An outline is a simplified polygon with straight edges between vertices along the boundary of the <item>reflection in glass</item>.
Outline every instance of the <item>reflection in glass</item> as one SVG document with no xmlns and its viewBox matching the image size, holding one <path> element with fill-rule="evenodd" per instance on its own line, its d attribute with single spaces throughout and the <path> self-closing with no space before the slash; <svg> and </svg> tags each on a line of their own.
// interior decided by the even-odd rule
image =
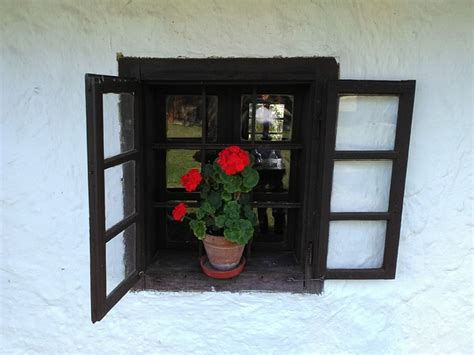
<svg viewBox="0 0 474 355">
<path fill-rule="evenodd" d="M 390 188 L 392 168 L 392 161 L 386 160 L 378 161 L 335 161 L 334 165 L 333 182 L 331 198 L 331 212 L 387 212 L 388 210 Z"/>
<path fill-rule="evenodd" d="M 107 295 L 116 288 L 116 287 L 136 270 L 136 225 L 133 224 L 106 243 L 106 285 Z"/>
<path fill-rule="evenodd" d="M 181 176 L 187 173 L 189 169 L 196 168 L 201 171 L 200 151 L 194 150 L 168 150 L 166 157 L 166 166 L 167 184 L 167 188 L 182 188 L 180 181 Z"/>
<path fill-rule="evenodd" d="M 128 151 L 134 149 L 134 96 L 130 93 L 126 93 L 122 94 L 103 94 L 103 117 L 104 151 L 104 158 L 108 158 Z"/>
<path fill-rule="evenodd" d="M 129 162 L 109 168 L 105 170 L 104 175 L 105 201 L 105 220 L 107 229 L 135 212 L 135 161 L 128 161 Z"/>
<path fill-rule="evenodd" d="M 385 241 L 386 227 L 386 221 L 330 221 L 327 263 L 327 268 L 331 269 L 340 268 L 378 268 L 382 267 Z"/>
<path fill-rule="evenodd" d="M 202 138 L 202 95 L 169 95 L 166 99 L 167 138 Z M 217 96 L 206 96 L 207 114 L 207 138 L 211 141 L 215 141 L 217 130 L 217 111 L 218 101 Z"/>
<path fill-rule="evenodd" d="M 285 240 L 287 227 L 287 218 L 288 210 L 281 208 L 264 208 L 260 207 L 253 210 L 257 213 L 258 220 L 258 224 L 255 228 L 254 238 L 256 242 L 281 242 Z"/>
<path fill-rule="evenodd" d="M 394 147 L 399 100 L 398 96 L 341 96 L 339 99 L 339 109 L 337 123 L 336 146 L 336 150 L 392 150 Z"/>
<path fill-rule="evenodd" d="M 258 171 L 260 175 L 259 184 L 255 187 L 255 191 L 264 192 L 288 192 L 289 187 L 290 163 L 291 151 L 270 148 L 256 148 L 251 151 L 255 161 L 255 167 Z"/>
<path fill-rule="evenodd" d="M 291 139 L 293 112 L 293 95 L 262 94 L 257 96 L 257 100 L 255 116 L 255 140 L 260 141 L 282 141 Z M 253 129 L 253 100 L 252 95 L 242 95 L 241 102 L 241 118 L 242 140 L 251 140 Z"/>
</svg>

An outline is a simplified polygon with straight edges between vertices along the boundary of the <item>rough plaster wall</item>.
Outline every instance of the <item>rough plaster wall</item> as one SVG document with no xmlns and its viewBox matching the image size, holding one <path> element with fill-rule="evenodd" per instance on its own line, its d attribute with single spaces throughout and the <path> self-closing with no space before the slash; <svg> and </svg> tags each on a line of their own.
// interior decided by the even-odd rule
<svg viewBox="0 0 474 355">
<path fill-rule="evenodd" d="M 194 1 L 190 0 L 154 1 L 48 1 L 0 0 L 1 66 L 1 220 L 1 319 L 0 346 L 1 352 L 131 352 L 135 350 L 178 353 L 193 352 L 292 353 L 355 352 L 360 353 L 441 352 L 473 352 L 472 167 L 472 61 L 473 57 L 472 26 L 473 11 L 471 1 Z M 307 295 L 206 293 L 202 294 L 144 293 L 127 295 L 103 321 L 93 326 L 89 319 L 89 268 L 86 148 L 83 73 L 117 74 L 116 52 L 139 56 L 171 57 L 246 56 L 337 56 L 341 64 L 341 78 L 380 79 L 417 79 L 417 89 L 397 276 L 395 281 L 328 281 L 324 296 Z"/>
</svg>

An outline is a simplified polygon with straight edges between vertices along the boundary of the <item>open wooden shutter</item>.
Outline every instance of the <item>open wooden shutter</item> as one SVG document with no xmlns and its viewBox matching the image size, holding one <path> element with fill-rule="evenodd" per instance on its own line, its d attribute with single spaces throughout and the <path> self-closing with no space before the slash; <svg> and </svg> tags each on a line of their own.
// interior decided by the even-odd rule
<svg viewBox="0 0 474 355">
<path fill-rule="evenodd" d="M 328 83 L 328 90 L 322 179 L 318 261 L 314 266 L 315 275 L 329 279 L 391 279 L 395 277 L 407 163 L 414 97 L 415 81 L 380 81 L 338 80 Z"/>
<path fill-rule="evenodd" d="M 87 74 L 85 78 L 86 91 L 89 189 L 90 221 L 91 288 L 92 323 L 101 320 L 105 315 L 139 279 L 143 268 L 143 199 L 141 186 L 143 165 L 140 131 L 141 119 L 141 88 L 139 83 L 133 79 Z"/>
</svg>

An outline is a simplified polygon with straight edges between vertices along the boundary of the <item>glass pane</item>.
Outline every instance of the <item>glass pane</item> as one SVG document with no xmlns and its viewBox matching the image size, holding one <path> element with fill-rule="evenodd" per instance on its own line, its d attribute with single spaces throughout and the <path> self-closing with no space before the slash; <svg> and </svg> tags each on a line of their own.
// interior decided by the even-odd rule
<svg viewBox="0 0 474 355">
<path fill-rule="evenodd" d="M 267 242 L 271 243 L 278 242 L 282 242 L 286 239 L 286 235 L 288 215 L 288 210 L 281 208 L 254 208 L 254 210 L 257 215 L 258 220 L 258 224 L 255 228 L 254 238 L 256 242 Z"/>
<path fill-rule="evenodd" d="M 135 161 L 129 161 L 125 163 L 105 170 L 104 174 L 105 196 L 105 214 L 106 228 L 109 228 L 135 212 Z"/>
<path fill-rule="evenodd" d="M 328 251 L 327 264 L 327 268 L 331 269 L 340 268 L 381 268 L 383 263 L 383 259 L 386 229 L 386 221 L 330 221 Z"/>
<path fill-rule="evenodd" d="M 103 119 L 104 141 L 104 158 L 108 158 L 133 149 L 134 147 L 134 97 L 132 93 L 126 93 L 122 94 L 103 94 Z"/>
<path fill-rule="evenodd" d="M 387 161 L 335 161 L 334 165 L 333 182 L 331 200 L 331 212 L 384 212 L 388 211 L 389 196 L 392 167 L 392 161 Z"/>
<path fill-rule="evenodd" d="M 133 224 L 106 243 L 106 282 L 107 296 L 112 291 L 124 280 L 136 270 L 136 225 Z"/>
<path fill-rule="evenodd" d="M 255 127 L 255 139 L 259 141 L 280 141 L 291 140 L 293 113 L 293 105 L 294 97 L 290 95 L 263 94 L 257 96 L 257 105 Z M 252 130 L 252 122 L 253 108 L 252 95 L 242 95 L 241 100 L 241 127 L 243 140 L 251 140 Z"/>
<path fill-rule="evenodd" d="M 269 148 L 259 148 L 253 150 L 251 152 L 255 159 L 255 168 L 259 171 L 260 177 L 259 184 L 255 187 L 255 191 L 266 192 L 288 192 L 289 187 L 290 163 L 291 151 L 287 150 L 281 150 Z"/>
<path fill-rule="evenodd" d="M 201 114 L 202 106 L 202 95 L 171 95 L 166 98 L 167 138 L 202 138 L 202 118 Z M 217 118 L 218 100 L 217 96 L 206 96 L 207 112 L 207 138 L 211 141 L 216 140 L 217 128 Z"/>
<path fill-rule="evenodd" d="M 398 107 L 399 100 L 398 96 L 343 96 L 339 98 L 339 109 L 337 123 L 336 146 L 336 150 L 392 150 L 394 147 Z"/>
<path fill-rule="evenodd" d="M 168 150 L 167 153 L 166 169 L 167 181 L 167 188 L 182 188 L 180 181 L 181 176 L 183 176 L 189 169 L 194 168 L 201 169 L 201 152 L 196 150 Z M 209 156 L 213 153 L 209 152 Z"/>
</svg>

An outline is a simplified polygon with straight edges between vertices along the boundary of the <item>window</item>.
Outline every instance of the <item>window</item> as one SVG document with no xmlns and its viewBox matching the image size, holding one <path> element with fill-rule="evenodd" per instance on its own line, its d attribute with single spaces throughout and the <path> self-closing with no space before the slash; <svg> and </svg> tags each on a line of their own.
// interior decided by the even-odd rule
<svg viewBox="0 0 474 355">
<path fill-rule="evenodd" d="M 168 290 L 255 290 L 321 293 L 324 278 L 394 278 L 395 272 L 415 82 L 361 81 L 338 80 L 338 65 L 333 58 L 241 59 L 191 59 L 187 60 L 123 58 L 119 61 L 120 78 L 86 74 L 91 238 L 92 321 L 100 320 L 130 288 Z M 178 200 L 186 200 L 190 206 L 196 205 L 199 196 L 181 189 L 178 178 L 190 167 L 197 167 L 214 158 L 217 150 L 234 143 L 252 153 L 262 178 L 253 195 L 253 204 L 259 220 L 253 240 L 246 248 L 247 264 L 245 273 L 232 280 L 215 280 L 205 277 L 199 270 L 197 260 L 203 250 L 186 225 L 169 219 L 170 211 Z"/>
<path fill-rule="evenodd" d="M 322 193 L 320 209 L 318 262 L 314 264 L 314 272 L 326 278 L 337 278 L 390 279 L 395 277 L 403 200 L 415 86 L 415 81 L 396 82 L 382 81 L 337 80 L 329 83 L 327 92 L 328 98 L 322 176 Z"/>
</svg>

